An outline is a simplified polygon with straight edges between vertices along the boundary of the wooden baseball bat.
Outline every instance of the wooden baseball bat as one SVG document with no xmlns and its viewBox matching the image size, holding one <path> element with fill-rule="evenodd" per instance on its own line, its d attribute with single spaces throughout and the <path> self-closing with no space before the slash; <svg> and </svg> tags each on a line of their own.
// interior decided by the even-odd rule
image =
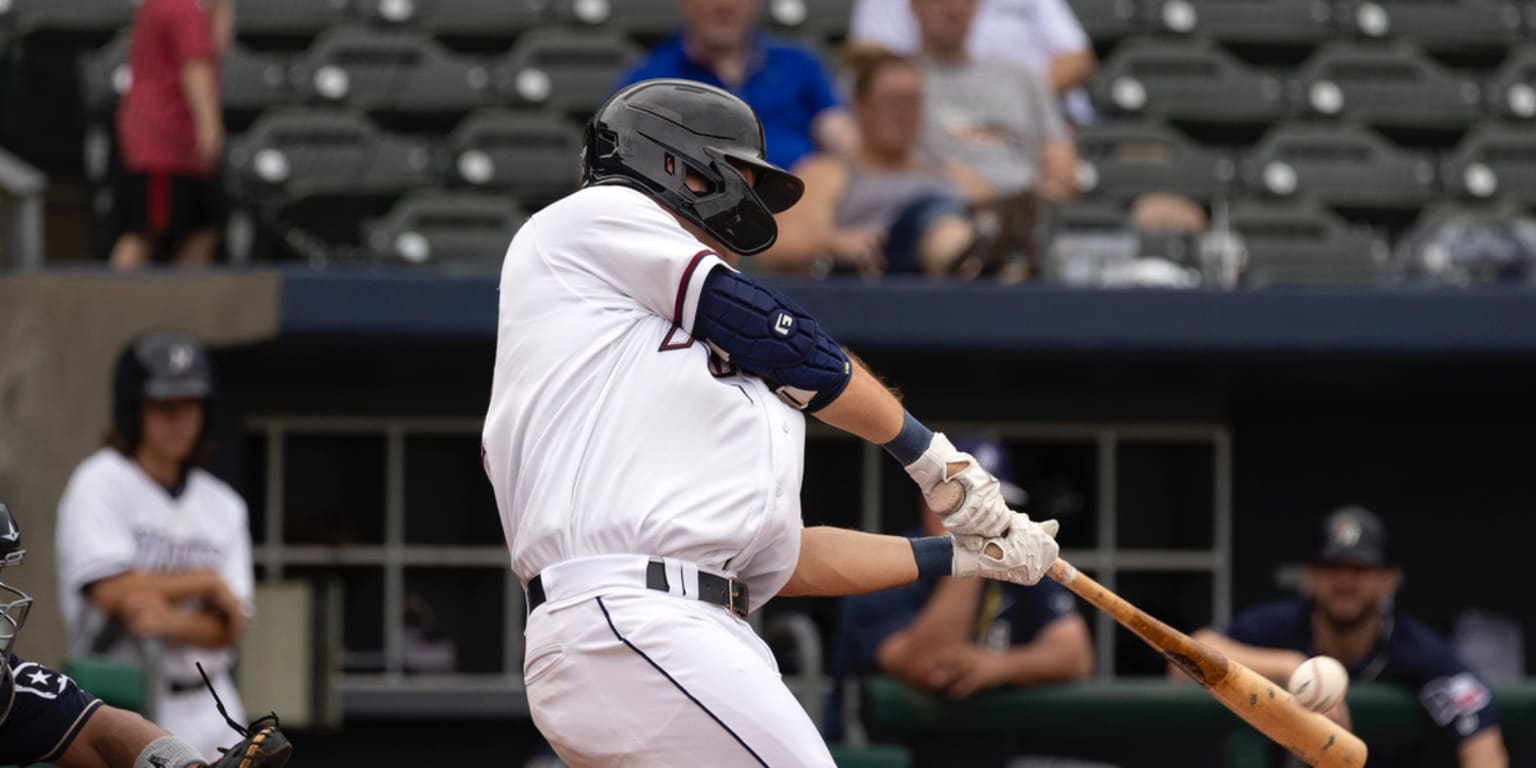
<svg viewBox="0 0 1536 768">
<path fill-rule="evenodd" d="M 1367 748 L 1357 736 L 1320 714 L 1298 705 L 1285 688 L 1153 617 L 1085 575 L 1064 560 L 1056 560 L 1049 572 L 1050 577 L 1115 619 L 1192 678 L 1230 710 L 1309 765 L 1325 768 L 1358 768 L 1366 763 Z"/>
</svg>

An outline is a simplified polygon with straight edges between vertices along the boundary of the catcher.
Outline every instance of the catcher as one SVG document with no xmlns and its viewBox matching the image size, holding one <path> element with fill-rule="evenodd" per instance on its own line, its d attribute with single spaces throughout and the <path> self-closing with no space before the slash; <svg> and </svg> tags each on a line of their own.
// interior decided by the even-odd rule
<svg viewBox="0 0 1536 768">
<path fill-rule="evenodd" d="M 262 718 L 246 729 L 229 722 L 243 738 L 211 766 L 193 747 L 134 713 L 108 706 L 79 688 L 70 678 L 36 663 L 23 661 L 10 652 L 31 608 L 32 597 L 0 581 L 0 658 L 7 660 L 0 675 L 0 765 L 28 765 L 45 761 L 59 768 L 279 768 L 286 764 L 293 748 L 279 728 L 275 715 Z M 5 505 L 0 502 L 0 571 L 20 565 L 25 555 L 15 519 Z"/>
</svg>

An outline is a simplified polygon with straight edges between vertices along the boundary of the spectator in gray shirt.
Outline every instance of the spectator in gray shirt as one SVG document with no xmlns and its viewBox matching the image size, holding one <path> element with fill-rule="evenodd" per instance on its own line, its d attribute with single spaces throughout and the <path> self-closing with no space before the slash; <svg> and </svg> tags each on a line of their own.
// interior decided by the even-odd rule
<svg viewBox="0 0 1536 768">
<path fill-rule="evenodd" d="M 1049 202 L 1063 202 L 1077 195 L 1075 145 L 1048 84 L 1037 75 L 1007 61 L 973 58 L 967 51 L 966 41 L 977 10 L 977 0 L 910 0 L 918 25 L 928 93 L 924 116 L 923 150 L 941 161 L 958 161 L 986 180 L 1000 199 L 1023 194 Z"/>
</svg>

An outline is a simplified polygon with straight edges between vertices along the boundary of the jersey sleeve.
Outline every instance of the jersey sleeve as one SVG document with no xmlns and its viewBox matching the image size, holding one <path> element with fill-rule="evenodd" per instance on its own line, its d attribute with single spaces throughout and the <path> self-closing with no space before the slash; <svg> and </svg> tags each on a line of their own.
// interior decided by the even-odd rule
<svg viewBox="0 0 1536 768">
<path fill-rule="evenodd" d="M 643 194 L 621 187 L 598 187 L 583 191 L 584 199 L 580 210 L 539 224 L 540 242 L 566 286 L 601 310 L 638 309 L 663 318 L 691 336 L 706 276 L 717 267 L 726 266 L 721 258 L 680 227 L 673 217 Z"/>
<path fill-rule="evenodd" d="M 114 499 L 114 493 L 98 464 L 82 465 L 71 479 L 60 501 L 56 533 L 56 557 L 61 589 L 70 593 L 78 592 L 98 580 L 133 570 L 136 544 L 126 511 Z"/>
<path fill-rule="evenodd" d="M 1048 53 L 1053 56 L 1083 51 L 1089 49 L 1089 40 L 1079 21 L 1065 0 L 1036 0 L 1036 21 L 1040 26 L 1040 37 L 1044 42 Z"/>
<path fill-rule="evenodd" d="M 1499 723 L 1490 690 L 1456 655 L 1447 643 L 1425 627 L 1410 625 L 1401 628 L 1393 638 L 1392 659 L 1410 669 L 1419 684 L 1417 692 L 1420 701 L 1432 720 L 1455 740 L 1464 740 Z"/>
<path fill-rule="evenodd" d="M 1272 648 L 1291 648 L 1295 650 L 1305 650 L 1296 646 L 1297 613 L 1303 609 L 1299 605 L 1284 601 L 1256 606 L 1237 615 L 1225 629 L 1218 630 L 1233 640 L 1248 645 Z"/>
<path fill-rule="evenodd" d="M 839 611 L 839 646 L 847 665 L 844 674 L 867 675 L 878 671 L 876 656 L 879 646 L 884 640 L 910 624 L 916 617 L 926 598 L 926 591 L 921 582 L 872 593 L 850 596 L 842 599 Z"/>
<path fill-rule="evenodd" d="M 9 660 L 9 674 L 0 686 L 0 700 L 10 700 L 11 706 L 0 726 L 0 765 L 24 765 L 55 760 L 66 751 L 92 715 L 102 706 L 102 702 L 79 688 L 69 677 L 38 664 L 22 661 L 13 655 Z"/>
</svg>

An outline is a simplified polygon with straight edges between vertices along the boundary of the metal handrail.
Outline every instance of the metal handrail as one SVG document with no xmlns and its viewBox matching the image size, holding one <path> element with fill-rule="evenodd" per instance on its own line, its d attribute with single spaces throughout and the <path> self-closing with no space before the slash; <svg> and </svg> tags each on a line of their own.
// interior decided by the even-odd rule
<svg viewBox="0 0 1536 768">
<path fill-rule="evenodd" d="M 11 261 L 14 268 L 35 269 L 42 266 L 44 256 L 43 197 L 48 185 L 48 176 L 0 147 L 0 191 L 16 200 L 12 224 Z"/>
</svg>

